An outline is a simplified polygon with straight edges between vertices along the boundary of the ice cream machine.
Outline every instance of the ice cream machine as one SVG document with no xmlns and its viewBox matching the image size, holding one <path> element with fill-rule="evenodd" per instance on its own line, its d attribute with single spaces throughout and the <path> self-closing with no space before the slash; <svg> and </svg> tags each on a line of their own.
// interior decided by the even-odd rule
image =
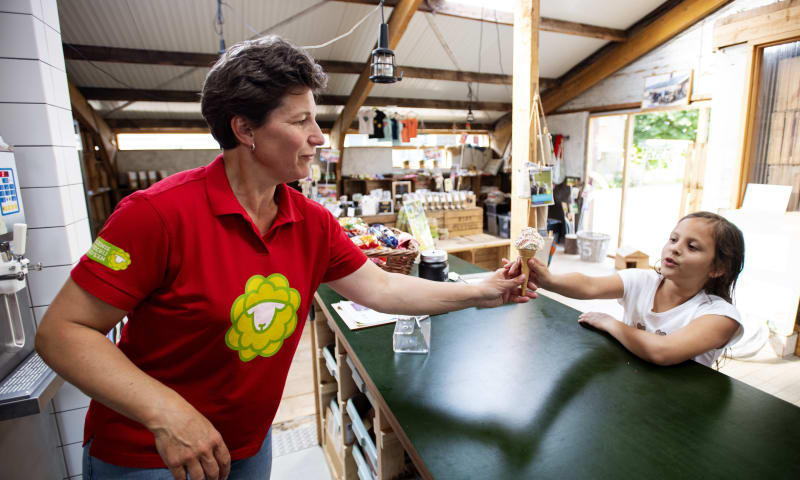
<svg viewBox="0 0 800 480">
<path fill-rule="evenodd" d="M 0 420 L 14 416 L 9 413 L 8 404 L 18 404 L 21 400 L 34 399 L 49 370 L 34 351 L 34 337 L 36 328 L 27 281 L 30 264 L 29 258 L 25 258 L 27 229 L 19 184 L 19 179 L 13 152 L 0 150 Z"/>
</svg>

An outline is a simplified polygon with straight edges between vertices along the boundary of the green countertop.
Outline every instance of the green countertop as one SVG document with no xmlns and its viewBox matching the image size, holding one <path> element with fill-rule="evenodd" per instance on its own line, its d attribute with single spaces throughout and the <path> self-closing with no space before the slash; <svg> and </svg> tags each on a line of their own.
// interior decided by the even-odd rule
<svg viewBox="0 0 800 480">
<path fill-rule="evenodd" d="M 492 309 L 468 309 L 432 318 L 431 349 L 428 355 L 395 354 L 392 349 L 393 324 L 351 332 L 332 309 L 328 309 L 348 345 L 425 467 L 435 479 L 591 478 L 596 479 L 641 478 L 800 478 L 800 408 L 691 361 L 672 367 L 658 367 L 638 359 L 608 335 L 581 327 L 577 322 L 578 311 L 542 296 L 524 305 L 508 305 Z M 450 255 L 450 269 L 468 274 L 481 269 Z M 343 299 L 324 284 L 318 292 L 326 306 Z"/>
</svg>

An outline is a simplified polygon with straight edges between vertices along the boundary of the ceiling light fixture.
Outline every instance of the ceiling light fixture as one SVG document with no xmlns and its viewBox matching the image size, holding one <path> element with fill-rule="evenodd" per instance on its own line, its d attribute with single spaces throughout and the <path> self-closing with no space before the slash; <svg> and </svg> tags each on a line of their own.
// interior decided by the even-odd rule
<svg viewBox="0 0 800 480">
<path fill-rule="evenodd" d="M 385 22 L 383 11 L 383 0 L 380 1 L 381 12 L 381 23 L 379 29 L 379 34 L 377 48 L 372 51 L 372 58 L 370 66 L 370 80 L 375 83 L 393 83 L 402 80 L 402 72 L 397 72 L 394 59 L 395 55 L 393 51 L 389 48 L 388 35 L 388 26 Z"/>
</svg>

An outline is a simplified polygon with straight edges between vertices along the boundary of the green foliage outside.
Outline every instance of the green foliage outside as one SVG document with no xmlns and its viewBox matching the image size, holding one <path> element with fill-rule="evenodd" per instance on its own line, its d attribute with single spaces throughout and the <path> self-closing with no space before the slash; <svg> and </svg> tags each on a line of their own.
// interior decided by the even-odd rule
<svg viewBox="0 0 800 480">
<path fill-rule="evenodd" d="M 644 141 L 652 139 L 677 140 L 687 140 L 694 141 L 696 137 L 699 113 L 698 109 L 687 109 L 638 115 L 634 117 L 634 127 L 633 142 L 634 154 L 631 160 L 633 164 L 643 166 L 645 170 L 667 169 L 671 158 L 665 152 L 649 151 L 645 150 Z"/>
<path fill-rule="evenodd" d="M 687 109 L 638 115 L 634 117 L 634 144 L 638 144 L 649 139 L 694 140 L 696 136 L 699 113 L 698 109 Z"/>
</svg>

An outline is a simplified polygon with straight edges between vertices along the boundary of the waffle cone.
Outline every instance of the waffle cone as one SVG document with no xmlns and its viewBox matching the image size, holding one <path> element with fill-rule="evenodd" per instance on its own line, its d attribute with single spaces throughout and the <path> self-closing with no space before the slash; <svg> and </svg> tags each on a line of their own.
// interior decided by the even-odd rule
<svg viewBox="0 0 800 480">
<path fill-rule="evenodd" d="M 530 269 L 528 264 L 528 260 L 534 257 L 537 251 L 536 249 L 519 249 L 519 251 L 521 262 L 522 272 L 524 276 L 524 281 L 521 287 L 521 295 L 523 296 L 526 294 L 527 286 L 530 276 Z"/>
</svg>

